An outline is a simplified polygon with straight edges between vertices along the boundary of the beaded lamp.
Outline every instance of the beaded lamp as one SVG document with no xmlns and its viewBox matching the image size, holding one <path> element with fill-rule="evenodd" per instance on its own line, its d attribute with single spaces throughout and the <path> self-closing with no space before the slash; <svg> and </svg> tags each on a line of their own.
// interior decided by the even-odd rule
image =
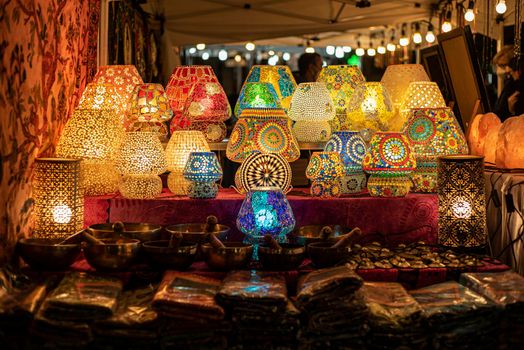
<svg viewBox="0 0 524 350">
<path fill-rule="evenodd" d="M 209 146 L 202 132 L 191 130 L 180 130 L 174 132 L 171 137 L 166 148 L 167 169 L 171 172 L 168 177 L 168 187 L 173 194 L 178 195 L 187 195 L 189 190 L 190 183 L 183 177 L 183 173 L 191 152 L 209 152 L 210 150 Z"/>
<path fill-rule="evenodd" d="M 244 109 L 235 125 L 228 142 L 226 150 L 226 154 L 227 158 L 234 162 L 241 162 L 249 156 L 254 151 L 258 151 L 262 153 L 277 153 L 284 157 L 288 162 L 292 162 L 296 160 L 300 157 L 300 150 L 297 141 L 291 131 L 291 122 L 283 109 L 277 108 L 257 108 L 255 109 Z"/>
<path fill-rule="evenodd" d="M 359 193 L 366 187 L 366 177 L 362 169 L 362 162 L 366 152 L 366 145 L 360 133 L 355 131 L 334 131 L 325 146 L 323 151 L 330 152 L 336 152 L 340 154 L 344 170 L 344 175 L 340 178 L 341 188 L 341 193 L 344 194 Z"/>
<path fill-rule="evenodd" d="M 246 79 L 245 84 L 252 82 L 265 82 L 272 85 L 280 101 L 282 107 L 286 112 L 288 111 L 293 93 L 296 88 L 296 83 L 289 67 L 281 65 L 269 66 L 271 65 L 253 65 Z"/>
<path fill-rule="evenodd" d="M 438 85 L 434 82 L 426 81 L 417 81 L 410 83 L 402 99 L 402 101 L 399 107 L 398 119 L 394 123 L 394 127 L 400 130 L 409 117 L 410 109 L 421 108 L 436 108 L 447 107 Z"/>
<path fill-rule="evenodd" d="M 327 141 L 331 133 L 331 128 L 329 123 L 335 116 L 335 111 L 332 99 L 324 83 L 317 82 L 311 83 L 303 83 L 299 84 L 293 95 L 289 112 L 290 119 L 294 120 L 293 131 L 298 141 L 313 142 Z"/>
<path fill-rule="evenodd" d="M 483 157 L 467 155 L 455 155 L 438 157 L 438 195 L 439 203 L 438 240 L 439 244 L 450 247 L 461 248 L 477 248 L 486 244 L 486 221 L 485 186 Z"/>
<path fill-rule="evenodd" d="M 188 196 L 191 198 L 198 199 L 215 198 L 218 193 L 218 186 L 215 182 L 221 179 L 223 173 L 217 157 L 214 152 L 191 152 L 185 167 L 183 175 L 185 179 L 191 182 L 188 192 Z"/>
<path fill-rule="evenodd" d="M 437 186 L 437 164 L 436 160 L 438 156 L 444 155 L 463 154 L 468 154 L 468 146 L 464 135 L 451 109 L 446 108 L 411 109 L 407 122 L 404 128 L 404 133 L 407 137 L 411 145 L 417 163 L 417 167 L 411 176 L 413 183 L 413 192 L 436 192 Z"/>
<path fill-rule="evenodd" d="M 243 110 L 247 108 L 282 108 L 280 101 L 274 87 L 270 83 L 262 82 L 251 82 L 249 83 L 245 83 L 241 90 L 239 97 L 235 106 L 234 113 L 237 118 L 238 118 Z"/>
<path fill-rule="evenodd" d="M 92 82 L 94 83 L 109 84 L 113 85 L 124 101 L 126 112 L 129 108 L 129 102 L 133 96 L 134 90 L 136 85 L 143 84 L 143 81 L 136 68 L 134 65 L 107 65 L 105 66 L 100 66 Z"/>
<path fill-rule="evenodd" d="M 241 194 L 243 194 L 256 187 L 279 187 L 285 194 L 291 190 L 292 171 L 289 163 L 281 155 L 274 153 L 262 153 L 255 151 L 248 156 L 241 164 L 235 176 L 235 190 Z"/>
<path fill-rule="evenodd" d="M 386 90 L 382 83 L 376 82 L 366 82 L 356 87 L 349 102 L 348 109 L 348 117 L 349 130 L 368 130 L 372 132 L 377 131 L 388 131 L 391 120 L 394 116 L 393 106 Z"/>
<path fill-rule="evenodd" d="M 80 99 L 77 109 L 100 110 L 115 110 L 123 126 L 124 121 L 126 102 L 123 97 L 119 94 L 114 86 L 110 84 L 93 83 L 89 83 L 85 88 Z"/>
<path fill-rule="evenodd" d="M 48 158 L 37 158 L 35 162 L 33 186 L 34 210 L 35 225 L 34 228 L 34 236 L 44 238 L 64 238 L 82 230 L 84 226 L 84 202 L 83 191 L 80 179 L 80 160 L 74 159 Z"/>
<path fill-rule="evenodd" d="M 418 81 L 430 81 L 430 80 L 423 66 L 419 64 L 396 64 L 394 65 L 389 65 L 382 77 L 381 82 L 386 88 L 393 104 L 397 108 L 401 103 L 405 93 L 410 83 Z"/>
<path fill-rule="evenodd" d="M 332 197 L 336 197 L 340 196 L 340 179 L 344 174 L 344 168 L 341 159 L 340 154 L 336 152 L 313 152 L 306 170 L 306 177 L 312 181 L 312 183 L 310 191 L 312 196 L 325 198 Z"/>
<path fill-rule="evenodd" d="M 367 185 L 370 195 L 376 197 L 402 197 L 408 194 L 411 187 L 411 180 L 409 176 L 414 170 L 416 166 L 416 161 L 407 138 L 404 134 L 397 132 L 377 132 L 371 138 L 369 147 L 363 161 L 363 170 L 371 175 Z"/>
<path fill-rule="evenodd" d="M 366 81 L 358 66 L 344 65 L 330 65 L 322 69 L 317 79 L 318 82 L 324 82 L 331 95 L 335 108 L 336 116 L 331 122 L 332 131 L 345 130 L 349 130 L 350 126 L 347 122 L 347 115 L 349 102 L 352 94 L 357 86 Z"/>
<path fill-rule="evenodd" d="M 123 197 L 138 199 L 154 198 L 160 194 L 162 190 L 162 182 L 159 175 L 165 172 L 167 168 L 167 164 L 164 150 L 156 132 L 138 131 L 140 132 L 127 132 L 117 157 L 116 164 L 118 170 L 123 176 L 122 180 L 119 185 L 119 190 Z"/>
</svg>

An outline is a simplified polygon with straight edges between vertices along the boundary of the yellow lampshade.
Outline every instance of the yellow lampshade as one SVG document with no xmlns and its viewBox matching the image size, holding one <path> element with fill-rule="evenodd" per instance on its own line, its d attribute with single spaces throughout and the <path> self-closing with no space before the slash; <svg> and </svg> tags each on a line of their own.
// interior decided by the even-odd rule
<svg viewBox="0 0 524 350">
<path fill-rule="evenodd" d="M 123 123 L 124 120 L 124 114 L 126 105 L 126 101 L 120 95 L 117 91 L 114 85 L 109 84 L 89 83 L 84 90 L 80 99 L 77 109 L 94 109 L 105 110 L 116 109 Z"/>
<path fill-rule="evenodd" d="M 160 84 L 147 83 L 138 85 L 135 88 L 131 102 L 130 111 L 128 118 L 128 123 L 137 122 L 145 122 L 149 123 L 164 122 L 170 120 L 172 116 L 172 112 L 169 106 L 168 100 L 163 88 Z"/>
<path fill-rule="evenodd" d="M 360 130 L 365 129 L 373 131 L 388 131 L 390 122 L 394 116 L 393 107 L 387 91 L 384 87 L 382 83 L 376 82 L 366 82 L 356 87 L 349 103 L 347 119 L 350 130 Z"/>
<path fill-rule="evenodd" d="M 394 128 L 391 129 L 397 131 L 406 123 L 408 116 L 409 118 L 410 109 L 423 108 L 435 108 L 446 107 L 446 104 L 438 86 L 436 83 L 427 81 L 417 81 L 410 83 L 405 93 L 399 108 L 399 112 Z"/>
<path fill-rule="evenodd" d="M 422 65 L 418 64 L 397 64 L 395 65 L 389 65 L 386 69 L 381 81 L 387 90 L 394 106 L 399 106 L 411 82 L 422 81 L 430 81 L 428 76 Z"/>
<path fill-rule="evenodd" d="M 253 65 L 244 84 L 251 82 L 264 82 L 272 85 L 279 99 L 281 104 L 285 111 L 289 110 L 292 96 L 296 87 L 296 83 L 289 67 L 281 65 L 269 66 L 271 65 Z"/>
<path fill-rule="evenodd" d="M 110 84 L 114 86 L 119 94 L 125 102 L 125 110 L 127 111 L 129 107 L 128 103 L 130 102 L 136 85 L 143 84 L 143 81 L 136 68 L 134 65 L 107 65 L 105 66 L 100 66 L 92 82 L 95 83 L 106 84 Z"/>
</svg>

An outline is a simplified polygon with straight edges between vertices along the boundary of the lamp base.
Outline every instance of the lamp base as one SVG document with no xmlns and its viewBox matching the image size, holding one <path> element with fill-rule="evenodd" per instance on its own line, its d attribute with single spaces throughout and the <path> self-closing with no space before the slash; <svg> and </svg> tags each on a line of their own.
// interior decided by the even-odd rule
<svg viewBox="0 0 524 350">
<path fill-rule="evenodd" d="M 353 194 L 362 192 L 366 186 L 366 176 L 362 171 L 357 173 L 351 173 L 344 176 L 340 178 L 340 182 L 341 194 Z"/>
<path fill-rule="evenodd" d="M 93 159 L 86 159 L 81 162 L 80 168 L 81 172 L 81 179 L 84 189 L 84 194 L 87 196 L 102 195 L 117 192 L 120 179 L 120 175 L 116 170 L 114 163 L 110 161 L 104 161 Z"/>
<path fill-rule="evenodd" d="M 189 198 L 196 199 L 212 199 L 217 197 L 218 191 L 218 185 L 214 182 L 191 182 L 189 186 L 188 194 Z"/>
<path fill-rule="evenodd" d="M 296 121 L 292 128 L 295 135 L 298 141 L 307 142 L 321 142 L 329 140 L 331 133 L 331 127 L 328 121 Z"/>
<path fill-rule="evenodd" d="M 311 186 L 310 192 L 312 196 L 317 197 L 325 198 L 338 197 L 341 195 L 341 190 L 340 181 L 336 180 L 331 181 L 314 181 Z"/>
<path fill-rule="evenodd" d="M 252 244 L 253 246 L 252 260 L 255 261 L 259 261 L 258 252 L 259 245 L 263 245 L 266 244 L 263 236 L 259 236 L 245 235 L 245 237 L 243 241 L 244 244 Z M 287 235 L 283 234 L 285 235 L 272 236 L 277 242 L 282 243 L 288 243 L 288 240 Z"/>
<path fill-rule="evenodd" d="M 435 160 L 426 158 L 416 157 L 417 166 L 415 170 L 411 175 L 411 178 L 413 182 L 412 192 L 428 193 L 432 193 L 437 192 L 437 165 Z"/>
<path fill-rule="evenodd" d="M 371 196 L 376 197 L 402 197 L 406 196 L 409 192 L 412 184 L 410 177 L 406 175 L 391 176 L 383 176 L 372 174 L 368 180 L 367 187 L 369 192 Z"/>
<path fill-rule="evenodd" d="M 149 199 L 154 198 L 161 194 L 162 190 L 162 182 L 159 176 L 155 175 L 141 175 L 133 174 L 131 175 L 124 175 L 119 185 L 119 190 L 122 196 L 127 198 L 136 199 Z"/>
<path fill-rule="evenodd" d="M 179 172 L 170 172 L 167 179 L 167 184 L 170 191 L 175 195 L 180 196 L 184 196 L 188 195 L 189 191 L 189 186 L 191 182 L 185 179 L 183 176 L 182 172 L 178 173 Z"/>
</svg>

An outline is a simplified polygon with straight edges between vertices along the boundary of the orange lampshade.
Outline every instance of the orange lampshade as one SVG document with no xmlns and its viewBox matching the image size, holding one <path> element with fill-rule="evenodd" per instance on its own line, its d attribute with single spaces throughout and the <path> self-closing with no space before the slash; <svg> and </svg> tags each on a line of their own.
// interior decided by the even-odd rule
<svg viewBox="0 0 524 350">
<path fill-rule="evenodd" d="M 470 125 L 467 135 L 468 143 L 471 154 L 478 155 L 484 155 L 484 146 L 487 139 L 488 132 L 494 128 L 500 128 L 501 122 L 499 118 L 493 113 L 488 113 L 486 114 L 479 114 L 475 116 Z"/>
<path fill-rule="evenodd" d="M 136 85 L 143 84 L 143 81 L 136 68 L 134 65 L 107 65 L 105 66 L 100 66 L 92 82 L 94 83 L 109 84 L 113 85 L 124 101 L 127 110 L 129 102 L 132 96 Z"/>
</svg>

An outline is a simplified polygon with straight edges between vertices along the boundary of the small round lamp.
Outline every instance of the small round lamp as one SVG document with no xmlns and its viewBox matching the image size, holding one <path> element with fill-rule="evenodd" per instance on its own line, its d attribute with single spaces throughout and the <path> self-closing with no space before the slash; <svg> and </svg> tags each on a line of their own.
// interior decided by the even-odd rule
<svg viewBox="0 0 524 350">
<path fill-rule="evenodd" d="M 245 83 L 242 88 L 234 110 L 234 115 L 238 118 L 244 109 L 249 108 L 282 108 L 279 98 L 274 88 L 270 83 L 262 82 L 251 82 Z"/>
<path fill-rule="evenodd" d="M 222 178 L 222 170 L 216 155 L 214 152 L 191 152 L 190 154 L 183 173 L 185 179 L 191 182 L 189 188 L 188 197 L 196 199 L 215 198 L 218 193 L 218 185 L 215 183 Z"/>
<path fill-rule="evenodd" d="M 341 195 L 340 186 L 340 179 L 344 174 L 344 168 L 341 159 L 340 154 L 336 152 L 314 152 L 311 157 L 308 165 L 306 169 L 306 177 L 312 181 L 312 183 L 310 191 L 312 196 L 326 198 L 333 197 L 337 197 Z"/>
</svg>

